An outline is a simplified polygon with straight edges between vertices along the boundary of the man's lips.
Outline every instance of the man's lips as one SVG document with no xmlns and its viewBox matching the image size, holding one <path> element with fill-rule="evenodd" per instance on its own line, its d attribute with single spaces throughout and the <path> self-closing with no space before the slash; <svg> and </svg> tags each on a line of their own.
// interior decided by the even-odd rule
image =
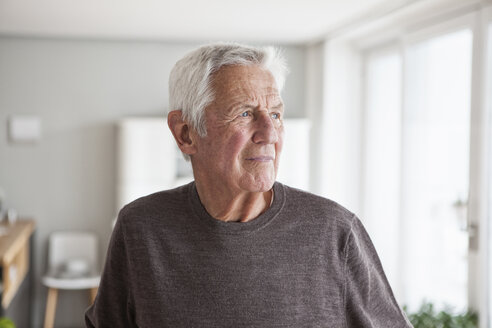
<svg viewBox="0 0 492 328">
<path fill-rule="evenodd" d="M 246 158 L 246 160 L 254 161 L 265 162 L 271 161 L 275 158 L 273 156 L 263 155 L 259 156 L 254 156 Z"/>
</svg>

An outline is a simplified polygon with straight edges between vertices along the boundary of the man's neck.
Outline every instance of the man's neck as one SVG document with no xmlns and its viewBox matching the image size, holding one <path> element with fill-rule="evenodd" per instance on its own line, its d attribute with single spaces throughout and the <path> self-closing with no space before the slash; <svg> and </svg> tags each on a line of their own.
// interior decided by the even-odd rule
<svg viewBox="0 0 492 328">
<path fill-rule="evenodd" d="M 268 209 L 273 201 L 273 189 L 263 192 L 239 192 L 235 193 L 225 190 L 211 190 L 198 182 L 196 182 L 197 191 L 201 202 L 209 214 L 214 218 L 221 221 L 230 222 L 247 222 L 255 219 Z"/>
</svg>

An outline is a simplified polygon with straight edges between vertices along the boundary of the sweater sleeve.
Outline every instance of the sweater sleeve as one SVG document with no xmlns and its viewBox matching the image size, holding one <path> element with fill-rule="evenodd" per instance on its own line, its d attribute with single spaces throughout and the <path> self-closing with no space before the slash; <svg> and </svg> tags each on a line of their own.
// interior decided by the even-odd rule
<svg viewBox="0 0 492 328">
<path fill-rule="evenodd" d="M 344 251 L 345 255 L 345 295 L 346 317 L 347 327 L 382 328 L 390 327 L 393 328 L 413 327 L 398 304 L 394 296 L 383 270 L 381 263 L 374 247 L 366 231 L 358 218 L 354 217 L 351 226 L 350 232 L 347 238 Z"/>
<path fill-rule="evenodd" d="M 121 211 L 112 234 L 107 254 L 107 256 L 98 291 L 94 304 L 88 308 L 85 314 L 85 319 L 86 327 L 136 327 L 134 316 L 135 313 L 132 298 L 130 272 L 127 244 L 125 242 L 124 223 L 121 217 Z"/>
</svg>

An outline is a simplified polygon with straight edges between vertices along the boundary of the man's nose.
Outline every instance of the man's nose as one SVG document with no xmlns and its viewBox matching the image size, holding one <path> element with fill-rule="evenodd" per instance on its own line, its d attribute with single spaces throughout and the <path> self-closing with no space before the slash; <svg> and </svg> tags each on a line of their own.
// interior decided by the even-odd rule
<svg viewBox="0 0 492 328">
<path fill-rule="evenodd" d="M 279 137 L 276 125 L 273 118 L 272 119 L 271 114 L 267 111 L 262 111 L 257 113 L 255 119 L 255 131 L 253 137 L 253 143 L 259 143 L 272 144 L 277 142 Z"/>
</svg>

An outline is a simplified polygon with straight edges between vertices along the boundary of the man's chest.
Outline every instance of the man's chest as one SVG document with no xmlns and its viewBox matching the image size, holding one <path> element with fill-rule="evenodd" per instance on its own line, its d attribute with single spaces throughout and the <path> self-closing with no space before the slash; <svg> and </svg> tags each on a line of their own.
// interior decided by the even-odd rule
<svg viewBox="0 0 492 328">
<path fill-rule="evenodd" d="M 185 327 L 320 327 L 327 326 L 334 327 L 343 326 L 343 287 L 342 264 L 329 258 L 329 253 L 315 243 L 295 244 L 287 242 L 244 240 L 235 242 L 231 241 L 201 239 L 192 241 L 188 240 L 182 245 L 177 241 L 152 242 L 141 245 L 137 262 L 133 265 L 134 285 L 132 285 L 138 322 L 141 327 L 151 326 L 150 321 L 154 326 Z"/>
</svg>

